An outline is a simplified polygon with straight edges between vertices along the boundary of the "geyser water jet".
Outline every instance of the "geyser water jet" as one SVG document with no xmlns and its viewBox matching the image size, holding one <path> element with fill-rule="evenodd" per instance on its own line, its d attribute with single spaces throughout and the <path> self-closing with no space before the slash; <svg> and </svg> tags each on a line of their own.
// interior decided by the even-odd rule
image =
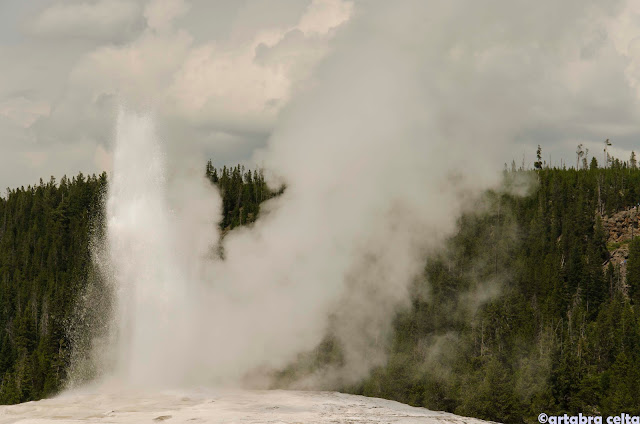
<svg viewBox="0 0 640 424">
<path fill-rule="evenodd" d="M 197 205 L 209 214 L 205 233 L 195 234 L 189 231 L 180 212 L 186 210 L 190 212 L 189 219 L 198 219 L 199 212 L 190 210 L 191 205 L 182 203 L 174 208 L 168 198 L 165 160 L 150 116 L 121 111 L 118 117 L 113 175 L 110 183 L 107 204 L 107 226 L 106 247 L 108 270 L 115 284 L 116 302 L 115 321 L 119 339 L 116 361 L 116 374 L 134 384 L 143 384 L 181 381 L 186 375 L 183 349 L 189 349 L 194 326 L 192 298 L 196 289 L 191 260 L 205 254 L 197 240 L 203 237 L 210 243 L 216 240 L 215 225 L 216 218 L 215 203 L 216 197 L 209 193 L 196 193 L 193 182 L 185 190 L 200 200 Z"/>
</svg>

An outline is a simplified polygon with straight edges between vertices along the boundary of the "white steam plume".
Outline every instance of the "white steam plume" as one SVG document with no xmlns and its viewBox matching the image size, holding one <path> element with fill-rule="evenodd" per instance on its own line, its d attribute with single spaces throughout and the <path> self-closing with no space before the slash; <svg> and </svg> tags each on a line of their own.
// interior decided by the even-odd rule
<svg viewBox="0 0 640 424">
<path fill-rule="evenodd" d="M 150 117 L 130 115 L 119 112 L 113 177 L 110 183 L 107 205 L 107 268 L 104 273 L 114 279 L 118 309 L 114 311 L 120 340 L 116 358 L 119 376 L 134 384 L 179 383 L 192 371 L 188 359 L 195 340 L 194 333 L 209 323 L 195 321 L 194 299 L 197 299 L 201 275 L 196 274 L 208 256 L 210 244 L 217 239 L 214 222 L 218 219 L 219 199 L 208 183 L 201 179 L 191 178 L 187 181 L 175 181 L 169 196 L 164 158 Z"/>
<path fill-rule="evenodd" d="M 254 370 L 287 366 L 300 353 L 314 348 L 330 330 L 344 350 L 344 364 L 304 384 L 319 386 L 355 382 L 384 360 L 385 344 L 395 312 L 408 302 L 408 286 L 420 274 L 427 252 L 438 248 L 454 229 L 456 220 L 481 191 L 498 183 L 501 158 L 497 153 L 520 135 L 522 131 L 563 117 L 562 95 L 571 64 L 580 57 L 585 37 L 602 29 L 617 3 L 594 1 L 499 1 L 370 1 L 357 4 L 351 23 L 334 38 L 334 50 L 315 72 L 311 86 L 287 107 L 266 149 L 257 158 L 275 178 L 287 185 L 284 194 L 265 205 L 255 226 L 234 230 L 224 240 L 225 260 L 214 260 L 206 243 L 216 244 L 215 223 L 219 216 L 219 198 L 210 195 L 202 179 L 186 178 L 184 184 L 166 185 L 162 157 L 149 118 L 121 114 L 108 203 L 108 242 L 111 270 L 117 284 L 122 327 L 120 371 L 131 382 L 176 384 L 237 381 Z M 555 86 L 557 94 L 550 99 L 539 96 Z"/>
</svg>

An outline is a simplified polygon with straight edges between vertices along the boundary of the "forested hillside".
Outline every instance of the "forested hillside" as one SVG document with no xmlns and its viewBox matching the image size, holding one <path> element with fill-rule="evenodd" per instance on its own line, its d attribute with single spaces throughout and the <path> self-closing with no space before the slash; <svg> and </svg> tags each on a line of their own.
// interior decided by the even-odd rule
<svg viewBox="0 0 640 424">
<path fill-rule="evenodd" d="M 71 343 L 69 329 L 72 324 L 75 303 L 93 272 L 89 247 L 93 235 L 103 224 L 101 219 L 107 183 L 107 175 L 85 177 L 80 174 L 72 179 L 63 177 L 58 184 L 53 177 L 49 182 L 8 191 L 0 203 L 0 403 L 15 403 L 41 398 L 55 393 L 64 382 L 69 364 Z M 256 220 L 260 202 L 275 195 L 266 186 L 262 174 L 239 167 L 216 169 L 208 162 L 205 174 L 211 182 L 218 185 L 223 199 L 223 218 L 220 226 L 224 230 Z"/>
<path fill-rule="evenodd" d="M 91 224 L 101 209 L 100 197 L 106 186 L 106 175 L 86 177 L 81 174 L 72 179 L 62 178 L 58 185 L 53 178 L 45 184 L 8 191 L 4 199 L 0 199 L 0 373 L 2 380 L 0 387 L 0 402 L 12 403 L 39 398 L 55 391 L 65 377 L 66 359 L 69 343 L 65 333 L 65 326 L 77 294 L 85 281 L 89 265 L 89 237 Z"/>
<path fill-rule="evenodd" d="M 608 244 L 601 217 L 626 208 L 634 208 L 640 200 L 640 172 L 632 160 L 631 165 L 615 160 L 607 170 L 592 162 L 590 169 L 544 169 L 523 172 L 534 177 L 536 185 L 530 196 L 520 197 L 505 193 L 486 193 L 487 213 L 470 214 L 461 219 L 459 233 L 452 238 L 439 257 L 427 261 L 424 281 L 416 284 L 412 308 L 398 316 L 391 355 L 387 366 L 376 370 L 367 381 L 351 390 L 365 395 L 386 397 L 413 404 L 504 422 L 537 422 L 538 413 L 615 414 L 624 411 L 634 415 L 640 413 L 640 238 L 630 242 L 626 281 L 620 274 L 620 266 L 609 261 L 609 249 L 617 248 L 617 244 Z M 513 180 L 514 173 L 506 172 L 507 180 Z M 637 214 L 630 224 L 637 228 Z"/>
<path fill-rule="evenodd" d="M 484 194 L 484 204 L 460 219 L 458 232 L 436 256 L 426 260 L 424 278 L 415 284 L 412 306 L 397 316 L 388 364 L 377 369 L 360 386 L 344 388 L 353 392 L 505 422 L 534 422 L 539 412 L 621 413 L 640 414 L 640 314 L 636 305 L 640 300 L 640 239 L 610 242 L 602 220 L 618 211 L 635 207 L 640 200 L 640 172 L 633 163 L 614 161 L 605 169 L 593 162 L 579 170 L 542 168 L 535 170 L 505 171 L 506 187 L 524 179 L 532 182 L 528 195 L 521 196 L 508 189 Z M 61 387 L 68 367 L 70 342 L 67 329 L 75 301 L 91 271 L 89 244 L 94 226 L 99 227 L 107 176 L 79 176 L 9 191 L 0 203 L 0 402 L 13 403 L 50 395 Z M 254 221 L 259 216 L 260 203 L 276 194 L 268 190 L 261 173 L 239 167 L 216 169 L 208 162 L 205 175 L 220 188 L 223 199 L 222 230 Z M 629 244 L 626 278 L 610 259 L 610 252 L 622 243 Z M 317 350 L 316 364 L 340 360 L 340 348 L 329 341 Z M 301 372 L 292 368 L 284 376 Z"/>
</svg>

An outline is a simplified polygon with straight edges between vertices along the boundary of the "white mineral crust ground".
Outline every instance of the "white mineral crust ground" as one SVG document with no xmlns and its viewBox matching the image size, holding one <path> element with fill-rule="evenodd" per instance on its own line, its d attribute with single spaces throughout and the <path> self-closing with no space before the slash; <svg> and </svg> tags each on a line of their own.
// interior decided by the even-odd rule
<svg viewBox="0 0 640 424">
<path fill-rule="evenodd" d="M 302 423 L 306 424 L 327 423 L 428 423 L 454 424 L 459 423 L 479 424 L 485 422 L 477 419 L 461 417 L 450 413 L 436 412 L 387 400 L 330 392 L 313 392 L 277 390 L 269 391 L 229 391 L 196 390 L 192 391 L 167 391 L 159 393 L 89 393 L 85 392 L 65 393 L 55 398 L 9 406 L 0 406 L 0 424 L 11 423 L 30 424 L 53 423 L 155 423 L 171 424 L 184 423 Z"/>
</svg>

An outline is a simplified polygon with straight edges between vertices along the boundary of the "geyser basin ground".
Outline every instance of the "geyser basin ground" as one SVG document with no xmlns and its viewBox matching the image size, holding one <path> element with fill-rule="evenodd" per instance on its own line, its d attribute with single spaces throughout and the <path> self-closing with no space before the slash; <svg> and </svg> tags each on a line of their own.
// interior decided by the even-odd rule
<svg viewBox="0 0 640 424">
<path fill-rule="evenodd" d="M 0 424 L 11 423 L 29 424 L 54 423 L 228 423 L 421 423 L 462 423 L 479 424 L 485 421 L 413 407 L 392 401 L 332 392 L 269 391 L 203 391 L 147 393 L 66 393 L 56 398 L 10 406 L 0 407 Z"/>
</svg>

